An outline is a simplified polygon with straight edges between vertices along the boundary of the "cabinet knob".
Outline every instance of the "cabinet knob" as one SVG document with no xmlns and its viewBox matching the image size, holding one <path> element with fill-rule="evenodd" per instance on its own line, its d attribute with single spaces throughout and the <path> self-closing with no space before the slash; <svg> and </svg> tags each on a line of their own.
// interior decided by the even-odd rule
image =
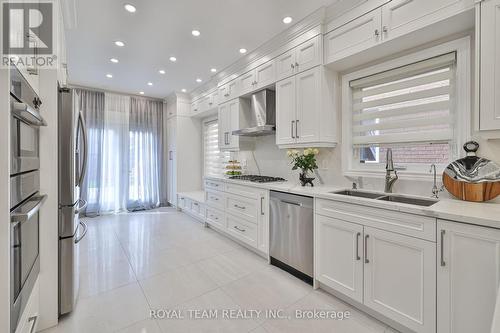
<svg viewBox="0 0 500 333">
<path fill-rule="evenodd" d="M 292 70 L 293 69 L 295 68 L 295 67 L 293 63 L 291 65 Z"/>
<path fill-rule="evenodd" d="M 299 67 L 299 63 L 297 62 L 295 62 L 295 67 Z"/>
<path fill-rule="evenodd" d="M 374 33 L 376 37 L 379 37 L 380 33 L 378 29 L 377 30 L 376 28 Z"/>
<path fill-rule="evenodd" d="M 387 33 L 388 31 L 388 30 L 387 26 L 383 26 L 382 31 L 383 33 Z"/>
</svg>

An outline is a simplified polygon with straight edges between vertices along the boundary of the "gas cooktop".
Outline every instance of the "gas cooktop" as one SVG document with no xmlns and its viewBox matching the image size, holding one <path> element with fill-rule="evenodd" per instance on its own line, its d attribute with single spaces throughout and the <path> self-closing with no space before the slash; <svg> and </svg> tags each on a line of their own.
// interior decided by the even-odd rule
<svg viewBox="0 0 500 333">
<path fill-rule="evenodd" d="M 254 182 L 263 183 L 274 182 L 278 182 L 287 181 L 283 178 L 277 177 L 264 176 L 256 175 L 242 175 L 240 176 L 232 176 L 228 178 L 230 179 L 237 180 L 241 180 Z"/>
</svg>

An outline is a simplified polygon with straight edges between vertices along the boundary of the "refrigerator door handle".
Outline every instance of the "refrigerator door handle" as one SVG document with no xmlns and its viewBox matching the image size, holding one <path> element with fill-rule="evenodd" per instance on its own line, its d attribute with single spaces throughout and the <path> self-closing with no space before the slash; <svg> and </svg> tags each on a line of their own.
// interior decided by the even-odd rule
<svg viewBox="0 0 500 333">
<path fill-rule="evenodd" d="M 79 199 L 78 202 L 79 206 L 75 209 L 75 215 L 76 215 L 83 211 L 87 206 L 87 201 L 83 199 Z"/>
<path fill-rule="evenodd" d="M 80 174 L 80 176 L 78 182 L 79 187 L 80 187 L 84 184 L 83 183 L 87 169 L 88 151 L 87 138 L 87 134 L 86 127 L 82 111 L 80 111 L 79 114 L 79 121 L 81 126 L 83 139 L 83 151 L 84 155 L 82 167 Z"/>
<path fill-rule="evenodd" d="M 83 231 L 81 235 L 75 239 L 74 243 L 77 244 L 84 238 L 87 232 L 88 228 L 87 224 L 85 222 L 81 221 L 78 223 L 83 227 Z"/>
</svg>

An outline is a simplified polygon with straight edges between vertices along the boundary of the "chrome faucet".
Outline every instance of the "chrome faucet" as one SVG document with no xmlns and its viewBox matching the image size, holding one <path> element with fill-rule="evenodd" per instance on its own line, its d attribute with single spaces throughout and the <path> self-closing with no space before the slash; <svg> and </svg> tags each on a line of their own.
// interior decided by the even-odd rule
<svg viewBox="0 0 500 333">
<path fill-rule="evenodd" d="M 429 172 L 432 173 L 433 173 L 433 186 L 431 192 L 432 190 L 432 197 L 438 199 L 439 197 L 439 192 L 444 191 L 443 186 L 440 187 L 442 188 L 438 188 L 437 183 L 437 169 L 435 164 L 432 164 Z"/>
<path fill-rule="evenodd" d="M 392 188 L 394 184 L 398 178 L 397 172 L 394 168 L 393 160 L 392 155 L 392 149 L 388 147 L 387 151 L 386 160 L 386 170 L 385 183 L 385 187 L 384 192 L 387 193 L 392 193 Z M 394 172 L 394 176 L 391 175 L 391 172 Z"/>
</svg>

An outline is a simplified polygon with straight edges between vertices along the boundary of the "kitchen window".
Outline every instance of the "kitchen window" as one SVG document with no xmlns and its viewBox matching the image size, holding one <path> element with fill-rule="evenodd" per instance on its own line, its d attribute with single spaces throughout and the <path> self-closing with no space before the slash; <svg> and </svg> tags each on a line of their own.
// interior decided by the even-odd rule
<svg viewBox="0 0 500 333">
<path fill-rule="evenodd" d="M 370 68 L 343 77 L 343 122 L 345 147 L 343 167 L 345 175 L 360 176 L 369 174 L 376 175 L 385 170 L 386 154 L 388 148 L 392 148 L 395 167 L 407 175 L 414 176 L 427 174 L 431 164 L 435 164 L 442 169 L 451 161 L 457 158 L 460 152 L 459 148 L 469 135 L 467 115 L 470 115 L 469 55 L 468 38 L 465 38 Z"/>
<path fill-rule="evenodd" d="M 203 137 L 204 155 L 204 176 L 220 176 L 224 174 L 225 168 L 225 164 L 230 158 L 229 152 L 221 152 L 219 148 L 218 129 L 218 122 L 216 118 L 215 120 L 211 120 L 204 123 L 204 133 Z"/>
</svg>

